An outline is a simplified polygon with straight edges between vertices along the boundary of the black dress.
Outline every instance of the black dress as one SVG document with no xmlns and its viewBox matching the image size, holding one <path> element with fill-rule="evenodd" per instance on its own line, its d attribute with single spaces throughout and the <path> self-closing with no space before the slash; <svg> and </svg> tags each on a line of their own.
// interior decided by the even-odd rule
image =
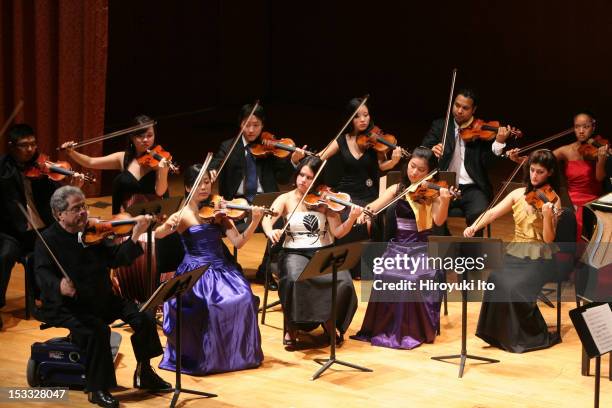
<svg viewBox="0 0 612 408">
<path fill-rule="evenodd" d="M 351 152 L 348 146 L 346 136 L 343 136 L 338 139 L 339 151 L 343 169 L 343 173 L 337 186 L 337 190 L 349 194 L 353 203 L 360 205 L 365 205 L 373 201 L 378 197 L 379 187 L 379 170 L 377 152 L 373 149 L 366 150 L 360 158 L 356 159 Z"/>
<path fill-rule="evenodd" d="M 504 268 L 493 270 L 487 282 L 495 285 L 494 290 L 485 292 L 478 323 L 476 335 L 491 345 L 510 352 L 519 353 L 550 347 L 560 340 L 558 336 L 548 332 L 548 327 L 537 305 L 537 298 L 544 284 L 554 279 L 554 263 L 552 256 L 556 246 L 545 244 L 542 239 L 543 224 L 542 215 L 528 211 L 528 204 L 522 198 L 513 205 L 513 213 L 515 225 L 515 240 L 507 245 Z"/>
</svg>

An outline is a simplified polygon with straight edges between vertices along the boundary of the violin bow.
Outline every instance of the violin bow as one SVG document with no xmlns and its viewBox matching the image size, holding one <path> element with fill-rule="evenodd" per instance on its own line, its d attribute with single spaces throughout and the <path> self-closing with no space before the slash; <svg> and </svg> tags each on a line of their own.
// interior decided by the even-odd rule
<svg viewBox="0 0 612 408">
<path fill-rule="evenodd" d="M 259 100 L 256 100 L 250 113 L 244 123 L 241 127 L 240 131 L 235 138 L 230 148 L 226 154 L 222 162 L 216 172 L 215 181 L 219 179 L 219 176 L 222 170 L 233 151 L 236 145 L 242 136 L 247 125 L 250 120 L 253 116 L 255 111 L 259 106 Z"/>
<path fill-rule="evenodd" d="M 407 194 L 413 189 L 417 188 L 422 182 L 429 179 L 435 175 L 439 170 L 435 169 L 429 173 L 416 182 L 411 184 L 407 187 L 400 193 L 395 196 L 392 200 L 380 209 L 374 213 L 375 216 L 379 215 L 383 211 L 393 204 L 398 201 Z"/>
<path fill-rule="evenodd" d="M 310 185 L 297 204 L 293 209 L 289 215 L 280 233 L 284 233 L 289 225 L 290 222 L 297 209 L 301 206 L 305 199 L 307 195 L 315 184 L 315 182 L 321 173 L 327 163 L 327 159 L 322 161 L 322 162 L 320 167 L 315 175 L 312 180 Z M 343 126 L 338 133 L 318 155 L 321 157 L 325 154 L 326 150 L 330 149 L 331 144 L 341 136 L 361 107 L 363 107 L 369 98 L 369 94 L 366 94 L 359 105 L 351 115 Z"/>
<path fill-rule="evenodd" d="M 9 117 L 8 117 L 0 131 L 0 141 L 2 141 L 4 134 L 10 125 L 22 108 L 24 103 L 23 100 L 20 100 Z"/>
<path fill-rule="evenodd" d="M 19 209 L 25 217 L 32 227 L 38 237 L 46 248 L 48 252 L 59 269 L 64 277 L 71 282 L 71 279 L 56 257 L 55 255 L 46 242 L 42 235 L 38 230 L 39 229 L 34 228 L 34 223 L 30 216 L 23 206 L 19 201 L 15 201 Z"/>
<path fill-rule="evenodd" d="M 319 157 L 322 157 L 331 146 L 333 142 L 337 140 L 343 133 L 358 112 L 366 103 L 370 96 L 371 95 L 367 94 L 362 98 L 362 101 L 352 114 L 347 120 L 343 127 L 340 130 L 336 136 L 327 144 L 325 148 L 318 153 Z"/>
<path fill-rule="evenodd" d="M 187 197 L 183 202 L 178 212 L 178 216 L 179 224 L 181 219 L 183 211 L 187 205 L 189 205 L 195 194 L 203 177 L 207 170 L 213 157 L 213 153 L 209 152 L 206 157 L 203 164 L 201 169 L 194 183 L 191 187 L 191 189 Z M 177 225 L 172 227 L 176 230 Z"/>
<path fill-rule="evenodd" d="M 552 141 L 572 133 L 575 129 L 572 127 L 541 140 L 528 145 L 523 147 L 518 150 L 517 154 L 524 153 L 524 152 Z M 508 157 L 505 152 L 503 157 Z"/>
<path fill-rule="evenodd" d="M 79 142 L 75 143 L 68 148 L 74 149 L 78 148 L 95 143 L 97 143 L 108 139 L 127 134 L 150 127 L 156 125 L 157 121 L 148 121 L 138 125 L 133 126 L 117 131 L 92 138 Z M 66 147 L 58 147 L 57 150 L 59 151 L 68 149 Z"/>
<path fill-rule="evenodd" d="M 443 136 L 441 144 L 442 146 L 442 156 L 444 153 L 445 147 L 450 118 L 452 110 L 453 96 L 457 73 L 457 68 L 453 68 L 452 75 L 451 84 L 448 103 L 443 132 Z"/>
<path fill-rule="evenodd" d="M 519 163 L 518 163 L 516 167 L 506 181 L 502 182 L 502 188 L 498 191 L 493 199 L 486 209 L 481 213 L 473 224 L 473 225 L 477 226 L 479 222 L 483 219 L 485 214 L 492 209 L 494 205 L 498 202 L 504 192 L 507 188 L 509 184 L 514 178 L 518 172 L 527 161 L 527 158 L 525 158 Z"/>
</svg>

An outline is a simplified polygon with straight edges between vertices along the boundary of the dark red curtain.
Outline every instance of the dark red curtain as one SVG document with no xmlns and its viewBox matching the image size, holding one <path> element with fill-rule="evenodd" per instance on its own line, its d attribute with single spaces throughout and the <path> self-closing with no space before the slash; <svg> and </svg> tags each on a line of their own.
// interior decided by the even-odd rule
<svg viewBox="0 0 612 408">
<path fill-rule="evenodd" d="M 21 99 L 25 105 L 15 121 L 28 123 L 33 126 L 39 140 L 39 149 L 54 159 L 65 159 L 62 153 L 58 154 L 55 149 L 64 141 L 90 138 L 103 134 L 108 33 L 108 0 L 0 0 L 0 124 L 4 122 Z M 101 155 L 102 144 L 95 144 L 82 148 L 84 154 Z M 99 184 L 85 188 L 88 194 L 98 194 L 100 189 Z"/>
</svg>

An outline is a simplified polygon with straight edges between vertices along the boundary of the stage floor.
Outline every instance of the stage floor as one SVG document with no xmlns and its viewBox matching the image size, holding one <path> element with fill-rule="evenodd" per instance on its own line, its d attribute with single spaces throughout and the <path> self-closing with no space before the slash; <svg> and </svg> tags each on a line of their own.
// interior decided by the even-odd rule
<svg viewBox="0 0 612 408">
<path fill-rule="evenodd" d="M 322 345 L 323 335 L 321 328 L 314 332 L 311 340 L 319 346 L 299 351 L 286 351 L 282 344 L 282 314 L 278 306 L 267 313 L 266 325 L 260 325 L 265 360 L 260 368 L 243 371 L 200 377 L 183 376 L 183 387 L 219 394 L 218 398 L 206 399 L 182 393 L 178 406 L 187 407 L 205 406 L 210 407 L 303 407 L 358 406 L 465 407 L 577 407 L 592 406 L 594 378 L 581 376 L 581 345 L 568 315 L 568 310 L 576 306 L 571 302 L 564 302 L 562 312 L 562 343 L 549 349 L 522 354 L 512 354 L 493 348 L 474 336 L 480 303 L 470 303 L 468 309 L 468 353 L 501 360 L 498 364 L 483 364 L 468 360 L 463 379 L 458 379 L 458 360 L 448 363 L 431 360 L 432 356 L 455 354 L 460 351 L 461 327 L 461 303 L 449 302 L 449 315 L 441 317 L 441 335 L 437 337 L 434 344 L 425 344 L 413 350 L 391 350 L 348 339 L 337 352 L 338 358 L 373 369 L 371 373 L 360 372 L 346 367 L 335 365 L 314 382 L 310 378 L 319 366 L 312 360 L 328 356 L 329 348 Z M 4 351 L 0 368 L 0 383 L 4 387 L 27 387 L 26 366 L 32 343 L 67 334 L 65 329 L 40 330 L 37 320 L 24 320 L 23 269 L 18 265 L 14 270 L 7 296 L 7 306 L 1 310 L 4 327 L 0 333 L 0 348 Z M 124 336 L 115 368 L 120 389 L 113 391 L 124 406 L 153 408 L 169 406 L 172 394 L 152 395 L 131 388 L 132 376 L 136 363 L 129 339 L 130 329 L 114 329 Z M 247 277 L 253 277 L 266 243 L 262 234 L 256 234 L 238 254 Z M 608 355 L 602 361 L 601 407 L 612 406 L 612 382 L 608 380 Z M 45 404 L 45 406 L 90 406 L 84 393 L 71 390 L 68 404 Z M 358 310 L 347 334 L 353 335 L 361 326 L 367 303 L 360 301 Z M 511 236 L 511 220 L 506 218 L 492 228 L 495 236 Z M 540 304 L 541 309 L 552 330 L 556 318 L 556 310 Z M 158 369 L 158 373 L 168 381 L 174 382 L 174 373 Z M 253 292 L 263 300 L 263 285 L 252 284 Z M 21 402 L 5 406 L 40 406 L 40 403 Z M 269 303 L 277 299 L 277 292 L 271 292 Z M 452 222 L 453 232 L 458 232 L 461 226 Z M 354 283 L 360 297 L 360 281 Z M 163 333 L 159 330 L 160 337 L 165 345 Z"/>
</svg>

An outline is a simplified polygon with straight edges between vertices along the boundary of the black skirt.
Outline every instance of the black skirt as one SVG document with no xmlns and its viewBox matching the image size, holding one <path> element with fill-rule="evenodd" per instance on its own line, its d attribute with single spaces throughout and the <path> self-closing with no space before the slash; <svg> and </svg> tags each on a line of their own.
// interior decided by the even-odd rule
<svg viewBox="0 0 612 408">
<path fill-rule="evenodd" d="M 491 345 L 513 353 L 521 353 L 550 347 L 558 341 L 558 336 L 551 334 L 537 304 L 537 298 L 544 284 L 554 279 L 554 260 L 535 259 L 520 259 L 510 255 L 506 255 L 504 269 L 494 270 L 487 281 L 496 285 L 494 290 L 485 292 L 478 323 L 476 335 Z"/>
<path fill-rule="evenodd" d="M 318 248 L 308 249 L 289 249 L 285 248 L 280 252 L 279 266 L 280 272 L 279 295 L 283 308 L 286 321 L 292 328 L 308 331 L 312 330 L 320 324 L 329 320 L 331 316 L 332 274 L 324 275 L 304 281 L 296 281 Z M 357 297 L 349 271 L 338 271 L 337 284 L 337 303 L 336 326 L 341 333 L 345 333 L 348 328 L 357 309 Z"/>
</svg>

